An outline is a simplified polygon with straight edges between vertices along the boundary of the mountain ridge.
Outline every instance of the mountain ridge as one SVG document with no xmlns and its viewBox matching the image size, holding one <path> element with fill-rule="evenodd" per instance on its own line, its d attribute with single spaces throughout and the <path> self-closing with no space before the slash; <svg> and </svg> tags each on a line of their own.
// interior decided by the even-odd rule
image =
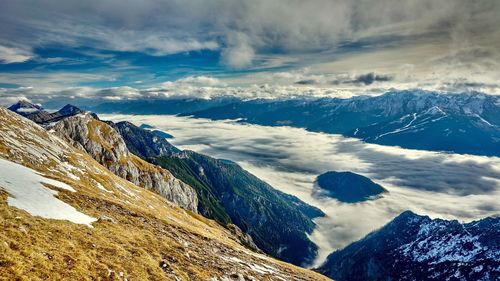
<svg viewBox="0 0 500 281">
<path fill-rule="evenodd" d="M 214 120 L 237 119 L 241 122 L 270 126 L 292 126 L 306 129 L 310 131 L 337 134 L 360 139 L 367 142 L 385 145 L 393 145 L 411 149 L 418 149 L 490 156 L 500 156 L 500 99 L 496 96 L 477 92 L 459 93 L 440 93 L 415 89 L 415 90 L 390 91 L 378 96 L 358 96 L 345 99 L 325 97 L 321 98 L 267 99 L 240 100 L 232 98 L 225 100 L 221 97 L 212 103 L 208 100 L 198 100 L 204 107 L 195 109 L 190 105 L 196 102 L 190 99 L 165 102 L 164 109 L 158 111 L 142 108 L 139 112 L 134 106 L 122 107 L 120 103 L 108 103 L 93 108 L 100 112 L 117 112 L 129 114 L 176 114 L 198 118 L 208 118 Z M 419 122 L 412 123 L 413 115 L 417 115 Z M 135 101 L 126 101 L 130 106 Z"/>
</svg>

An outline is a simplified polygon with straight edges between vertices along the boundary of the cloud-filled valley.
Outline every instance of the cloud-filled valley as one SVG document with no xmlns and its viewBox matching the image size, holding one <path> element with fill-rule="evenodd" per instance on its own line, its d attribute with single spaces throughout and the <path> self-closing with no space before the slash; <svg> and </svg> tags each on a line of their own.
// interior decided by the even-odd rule
<svg viewBox="0 0 500 281">
<path fill-rule="evenodd" d="M 364 143 L 358 140 L 335 135 L 308 132 L 302 129 L 286 127 L 269 127 L 243 124 L 232 121 L 215 121 L 169 116 L 102 115 L 102 119 L 129 120 L 138 125 L 143 123 L 155 126 L 173 135 L 172 143 L 184 149 L 189 149 L 219 158 L 233 160 L 249 171 L 278 189 L 297 196 L 304 201 L 323 210 L 328 216 L 316 220 L 317 228 L 310 238 L 321 247 L 316 263 L 323 261 L 330 252 L 364 236 L 369 232 L 383 225 L 402 211 L 408 209 L 429 216 L 468 221 L 500 213 L 500 159 L 496 157 L 486 157 L 413 150 Z M 314 196 L 315 176 L 330 170 L 341 171 L 350 171 L 364 175 L 388 189 L 389 193 L 379 199 L 355 204 L 340 203 L 334 199 Z"/>
</svg>

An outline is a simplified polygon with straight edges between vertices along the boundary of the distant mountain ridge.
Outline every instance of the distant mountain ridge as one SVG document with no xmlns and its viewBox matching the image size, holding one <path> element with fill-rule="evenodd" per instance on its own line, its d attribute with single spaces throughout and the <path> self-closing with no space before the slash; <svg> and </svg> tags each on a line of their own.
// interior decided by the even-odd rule
<svg viewBox="0 0 500 281">
<path fill-rule="evenodd" d="M 20 101 L 15 104 L 9 107 L 8 109 L 17 113 L 35 122 L 43 125 L 59 121 L 67 117 L 73 116 L 85 112 L 74 105 L 68 104 L 63 107 L 59 110 L 55 112 L 50 113 L 38 105 L 33 104 L 27 101 Z"/>
<path fill-rule="evenodd" d="M 207 100 L 179 100 L 169 102 L 165 101 L 163 109 L 155 112 L 154 108 L 142 108 L 136 111 L 133 100 L 125 102 L 130 105 L 123 110 L 122 103 L 108 103 L 95 107 L 99 110 L 135 114 L 176 114 L 216 120 L 231 119 L 239 119 L 244 122 L 269 126 L 280 126 L 284 125 L 304 128 L 311 131 L 331 133 L 357 138 L 367 142 L 388 145 L 394 145 L 408 148 L 492 156 L 500 156 L 500 97 L 475 92 L 458 94 L 444 94 L 419 90 L 406 90 L 404 91 L 391 91 L 379 96 L 360 96 L 346 99 L 330 98 L 259 99 L 251 100 L 240 100 L 233 98 L 219 98 L 215 101 Z M 202 104 L 201 109 L 194 110 L 193 104 Z M 137 100 L 137 105 L 142 103 Z"/>
<path fill-rule="evenodd" d="M 500 276 L 500 217 L 490 217 L 469 223 L 462 224 L 457 221 L 450 221 L 439 219 L 433 220 L 426 216 L 422 216 L 406 211 L 380 229 L 369 234 L 364 238 L 330 254 L 325 263 L 316 270 L 339 281 L 375 280 L 379 281 L 400 280 L 498 280 Z"/>
</svg>

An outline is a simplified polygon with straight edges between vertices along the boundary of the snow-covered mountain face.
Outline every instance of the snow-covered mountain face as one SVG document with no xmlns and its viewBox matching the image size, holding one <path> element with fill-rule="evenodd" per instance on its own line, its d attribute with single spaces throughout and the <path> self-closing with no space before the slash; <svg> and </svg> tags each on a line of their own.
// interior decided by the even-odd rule
<svg viewBox="0 0 500 281">
<path fill-rule="evenodd" d="M 312 131 L 340 134 L 350 137 L 358 138 L 371 143 L 400 146 L 406 148 L 494 156 L 500 156 L 500 97 L 479 93 L 445 94 L 415 90 L 410 91 L 395 91 L 374 97 L 357 97 L 346 99 L 326 98 L 318 99 L 262 100 L 239 101 L 221 105 L 217 104 L 199 111 L 183 113 L 181 105 L 179 111 L 183 115 L 217 120 L 230 119 L 238 119 L 244 122 L 270 126 L 289 126 L 305 128 Z"/>
<path fill-rule="evenodd" d="M 490 217 L 477 221 L 461 225 L 458 221 L 449 221 L 438 219 L 433 220 L 426 216 L 420 216 L 408 211 L 403 213 L 381 229 L 352 244 L 341 250 L 332 253 L 318 271 L 340 281 L 347 280 L 498 280 L 500 276 L 500 217 Z"/>
<path fill-rule="evenodd" d="M 367 111 L 380 110 L 383 115 L 388 116 L 420 112 L 434 108 L 439 109 L 449 114 L 482 114 L 492 107 L 498 108 L 500 104 L 500 97 L 478 93 L 450 94 L 440 94 L 432 92 L 422 91 L 393 91 L 377 97 L 361 97 L 341 100 L 338 105 L 338 109 L 348 109 L 352 111 Z M 491 120 L 499 122 L 499 120 Z"/>
</svg>

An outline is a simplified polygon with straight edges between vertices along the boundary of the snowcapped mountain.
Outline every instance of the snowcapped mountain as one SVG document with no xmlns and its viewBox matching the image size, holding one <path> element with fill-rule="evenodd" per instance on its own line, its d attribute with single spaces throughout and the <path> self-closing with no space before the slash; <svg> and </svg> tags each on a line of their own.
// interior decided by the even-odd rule
<svg viewBox="0 0 500 281">
<path fill-rule="evenodd" d="M 178 100 L 166 104 L 162 110 L 133 107 L 133 101 L 127 101 L 125 107 L 118 103 L 114 105 L 110 103 L 96 108 L 109 112 L 138 113 L 145 114 L 178 113 L 182 115 L 221 120 L 226 119 L 239 119 L 244 122 L 270 126 L 291 126 L 304 128 L 313 131 L 340 134 L 373 143 L 401 146 L 407 148 L 493 156 L 500 156 L 500 97 L 478 93 L 444 94 L 419 90 L 408 90 L 404 91 L 391 91 L 379 96 L 360 96 L 347 99 L 329 98 L 312 99 L 308 98 L 239 100 L 231 99 L 224 101 L 220 98 L 212 103 L 208 101 Z M 193 108 L 193 104 L 204 104 L 200 109 Z"/>
<path fill-rule="evenodd" d="M 8 109 L 17 113 L 39 124 L 44 125 L 57 122 L 62 119 L 67 117 L 76 115 L 84 112 L 80 109 L 72 105 L 68 104 L 59 110 L 51 113 L 42 108 L 41 106 L 33 104 L 27 101 L 19 101 L 19 102 L 9 107 Z"/>
<path fill-rule="evenodd" d="M 166 201 L 164 197 L 115 175 L 83 150 L 76 148 L 57 136 L 56 132 L 48 130 L 25 118 L 8 110 L 0 108 L 0 215 L 2 222 L 0 233 L 0 252 L 1 278 L 9 280 L 24 279 L 31 280 L 39 278 L 61 280 L 250 280 L 328 280 L 319 274 L 284 263 L 245 248 L 232 233 L 215 222 Z M 75 118 L 85 118 L 77 114 Z"/>
<path fill-rule="evenodd" d="M 465 224 L 457 222 L 438 219 L 433 220 L 426 216 L 422 216 L 406 211 L 382 228 L 353 243 L 341 250 L 332 253 L 318 271 L 337 280 L 477 280 L 498 280 L 500 276 L 500 217 L 491 217 Z"/>
</svg>

